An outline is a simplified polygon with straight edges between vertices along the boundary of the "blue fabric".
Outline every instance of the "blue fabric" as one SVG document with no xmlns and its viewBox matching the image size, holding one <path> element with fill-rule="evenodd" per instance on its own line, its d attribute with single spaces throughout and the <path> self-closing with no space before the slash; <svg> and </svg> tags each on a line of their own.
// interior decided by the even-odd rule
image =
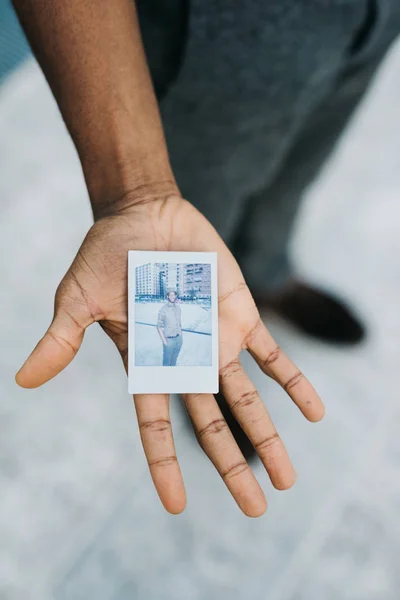
<svg viewBox="0 0 400 600">
<path fill-rule="evenodd" d="M 160 102 L 161 112 L 173 170 L 182 194 L 208 218 L 232 250 L 251 289 L 258 293 L 269 293 L 281 288 L 293 275 L 287 250 L 294 221 L 303 192 L 320 170 L 367 88 L 378 65 L 400 30 L 400 0 L 276 0 L 272 1 L 190 0 L 187 40 L 178 74 Z"/>
<path fill-rule="evenodd" d="M 167 344 L 163 346 L 163 366 L 176 366 L 177 359 L 182 346 L 182 335 L 179 335 L 173 338 L 166 338 Z"/>
<path fill-rule="evenodd" d="M 0 81 L 3 79 L 30 54 L 30 49 L 24 34 L 20 26 L 14 10 L 11 4 L 10 0 L 0 0 Z"/>
</svg>

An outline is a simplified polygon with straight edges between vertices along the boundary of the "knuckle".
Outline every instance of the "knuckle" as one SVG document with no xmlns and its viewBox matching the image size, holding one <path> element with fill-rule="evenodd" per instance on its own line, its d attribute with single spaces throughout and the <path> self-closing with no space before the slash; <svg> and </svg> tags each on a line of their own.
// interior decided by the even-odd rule
<svg viewBox="0 0 400 600">
<path fill-rule="evenodd" d="M 202 393 L 197 393 L 193 394 L 182 394 L 182 397 L 185 403 L 197 401 L 199 397 L 203 395 Z"/>
<path fill-rule="evenodd" d="M 152 433 L 161 433 L 165 431 L 171 431 L 171 422 L 167 419 L 159 419 L 155 420 L 149 421 L 143 423 L 138 426 L 141 431 L 146 431 Z"/>
<path fill-rule="evenodd" d="M 263 362 L 263 368 L 267 368 L 272 364 L 277 361 L 280 357 L 282 352 L 280 347 L 276 345 L 275 349 L 270 352 L 267 356 Z"/>
<path fill-rule="evenodd" d="M 213 435 L 218 434 L 227 430 L 228 426 L 225 419 L 221 418 L 215 420 L 211 422 L 205 427 L 199 431 L 197 435 L 200 442 L 202 438 Z"/>
<path fill-rule="evenodd" d="M 246 471 L 250 468 L 247 462 L 243 461 L 242 461 L 229 468 L 226 472 L 221 475 L 223 480 L 229 480 L 241 474 Z"/>
<path fill-rule="evenodd" d="M 237 409 L 241 409 L 249 407 L 257 403 L 260 398 L 258 392 L 255 390 L 250 390 L 250 391 L 243 393 L 239 398 L 235 400 L 231 403 L 231 407 L 233 410 Z"/>
<path fill-rule="evenodd" d="M 76 355 L 78 351 L 79 348 L 73 344 L 73 343 L 59 335 L 51 331 L 48 331 L 48 335 L 60 346 L 64 349 L 66 349 L 73 352 L 74 355 Z"/>
<path fill-rule="evenodd" d="M 220 369 L 220 376 L 222 379 L 226 379 L 231 377 L 242 370 L 241 364 L 240 363 L 238 359 L 236 358 Z"/>
<path fill-rule="evenodd" d="M 290 390 L 298 384 L 303 378 L 303 374 L 299 371 L 286 382 L 283 387 L 284 387 L 285 391 L 289 391 Z"/>
<path fill-rule="evenodd" d="M 255 445 L 255 449 L 256 449 L 258 453 L 269 452 L 271 449 L 276 447 L 276 446 L 281 444 L 281 441 L 278 433 L 276 431 L 274 434 L 264 439 L 260 442 L 256 444 Z"/>
<path fill-rule="evenodd" d="M 173 455 L 161 458 L 147 461 L 150 468 L 157 467 L 167 467 L 177 463 L 177 459 L 176 455 Z"/>
</svg>

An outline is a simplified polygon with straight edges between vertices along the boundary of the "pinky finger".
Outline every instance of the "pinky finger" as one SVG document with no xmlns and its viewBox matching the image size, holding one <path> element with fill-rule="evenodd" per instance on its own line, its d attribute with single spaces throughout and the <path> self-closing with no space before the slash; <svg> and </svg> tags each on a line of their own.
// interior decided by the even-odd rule
<svg viewBox="0 0 400 600">
<path fill-rule="evenodd" d="M 314 422 L 320 421 L 324 417 L 325 409 L 321 399 L 310 382 L 300 370 L 295 365 L 277 344 L 261 320 L 253 331 L 247 343 L 247 349 L 256 361 L 265 374 L 277 381 L 308 420 Z"/>
</svg>

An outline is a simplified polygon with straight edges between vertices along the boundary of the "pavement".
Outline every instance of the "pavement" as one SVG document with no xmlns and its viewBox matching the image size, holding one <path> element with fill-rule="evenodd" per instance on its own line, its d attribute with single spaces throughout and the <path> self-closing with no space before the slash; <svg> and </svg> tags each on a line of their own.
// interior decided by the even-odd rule
<svg viewBox="0 0 400 600">
<path fill-rule="evenodd" d="M 307 192 L 293 241 L 292 252 L 299 275 L 342 296 L 368 325 L 368 340 L 357 348 L 344 350 L 309 340 L 269 314 L 263 317 L 277 340 L 315 384 L 327 406 L 327 416 L 321 424 L 307 424 L 282 391 L 263 376 L 248 356 L 243 356 L 244 365 L 260 391 L 292 457 L 299 480 L 287 493 L 274 491 L 259 463 L 253 467 L 269 499 L 267 515 L 252 521 L 241 514 L 188 429 L 177 398 L 173 398 L 173 427 L 188 494 L 188 508 L 177 518 L 164 512 L 153 488 L 141 447 L 134 413 L 119 355 L 99 327 L 90 327 L 78 357 L 59 377 L 37 390 L 25 391 L 15 386 L 13 374 L 45 330 L 51 317 L 54 291 L 90 224 L 90 211 L 80 167 L 51 94 L 35 62 L 27 61 L 0 88 L 0 302 L 1 306 L 0 393 L 0 600 L 398 600 L 400 585 L 400 443 L 399 362 L 400 358 L 399 273 L 400 237 L 400 45 L 395 46 L 370 93 L 320 179 Z"/>
</svg>

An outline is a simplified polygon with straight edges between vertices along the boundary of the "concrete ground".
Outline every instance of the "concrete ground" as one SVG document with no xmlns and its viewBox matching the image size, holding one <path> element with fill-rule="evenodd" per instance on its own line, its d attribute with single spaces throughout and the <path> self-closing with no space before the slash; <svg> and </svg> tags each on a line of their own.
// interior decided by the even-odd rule
<svg viewBox="0 0 400 600">
<path fill-rule="evenodd" d="M 348 351 L 326 346 L 301 336 L 268 314 L 264 316 L 274 335 L 315 384 L 327 405 L 326 421 L 315 426 L 304 421 L 279 388 L 260 373 L 247 356 L 243 361 L 261 392 L 291 454 L 299 477 L 296 487 L 285 493 L 273 491 L 260 464 L 254 467 L 270 501 L 266 516 L 252 521 L 241 514 L 186 427 L 176 399 L 172 401 L 174 433 L 188 492 L 188 509 L 178 518 L 165 514 L 154 491 L 141 449 L 135 417 L 119 356 L 99 327 L 90 328 L 78 358 L 64 373 L 41 389 L 29 392 L 17 388 L 12 376 L 47 326 L 51 316 L 54 291 L 90 223 L 90 212 L 79 164 L 43 77 L 33 62 L 26 63 L 0 88 L 0 282 L 1 324 L 0 371 L 0 600 L 398 600 L 400 585 L 400 435 L 399 369 L 400 361 L 400 234 L 400 45 L 391 54 L 372 91 L 326 171 L 307 195 L 292 248 L 299 272 L 309 280 L 331 288 L 356 308 L 369 327 L 369 338 L 364 345 Z"/>
</svg>

